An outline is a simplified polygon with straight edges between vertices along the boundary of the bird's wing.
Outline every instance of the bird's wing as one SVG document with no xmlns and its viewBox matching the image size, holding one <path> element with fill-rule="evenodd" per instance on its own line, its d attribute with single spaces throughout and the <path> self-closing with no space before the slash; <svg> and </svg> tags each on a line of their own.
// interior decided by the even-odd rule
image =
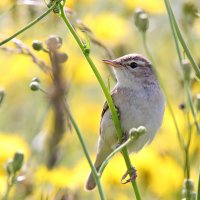
<svg viewBox="0 0 200 200">
<path fill-rule="evenodd" d="M 107 101 L 106 101 L 103 106 L 103 109 L 101 114 L 100 127 L 101 127 L 101 123 L 102 119 L 104 115 L 109 109 L 109 107 Z M 117 88 L 114 88 L 111 93 L 112 100 L 113 98 L 114 100 L 114 97 L 117 92 Z M 99 133 L 100 132 L 101 135 L 101 128 L 100 129 Z"/>
</svg>

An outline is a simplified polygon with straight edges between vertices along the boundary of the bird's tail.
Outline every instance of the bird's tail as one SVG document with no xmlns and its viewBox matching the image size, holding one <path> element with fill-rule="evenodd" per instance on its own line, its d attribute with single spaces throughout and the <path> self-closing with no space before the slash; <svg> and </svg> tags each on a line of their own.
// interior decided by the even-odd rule
<svg viewBox="0 0 200 200">
<path fill-rule="evenodd" d="M 96 161 L 95 159 L 94 167 L 96 168 L 97 172 L 101 166 L 101 165 L 103 162 L 112 151 L 113 150 L 111 150 L 104 145 L 104 147 L 100 148 L 100 150 L 97 154 Z M 95 178 L 94 177 L 92 173 L 92 170 L 89 174 L 85 184 L 85 190 L 89 191 L 94 189 L 96 186 Z"/>
</svg>

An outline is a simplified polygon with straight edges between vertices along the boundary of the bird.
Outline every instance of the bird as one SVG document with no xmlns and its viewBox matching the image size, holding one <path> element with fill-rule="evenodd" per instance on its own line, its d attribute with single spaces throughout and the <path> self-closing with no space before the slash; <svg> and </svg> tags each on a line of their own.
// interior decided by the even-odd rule
<svg viewBox="0 0 200 200">
<path fill-rule="evenodd" d="M 107 64 L 113 68 L 115 79 L 116 77 L 116 84 L 111 92 L 111 96 L 119 116 L 123 138 L 127 138 L 130 130 L 135 127 L 144 126 L 147 132 L 131 142 L 127 147 L 128 153 L 137 152 L 147 145 L 151 143 L 159 129 L 162 123 L 165 109 L 165 98 L 151 63 L 148 59 L 141 55 L 136 53 L 132 53 L 112 60 L 103 60 L 104 63 Z M 106 157 L 119 145 L 117 134 L 107 102 L 105 102 L 102 112 L 101 117 L 97 149 L 97 153 L 94 165 L 97 171 L 98 171 Z M 91 171 L 85 183 L 85 190 L 89 191 L 95 189 L 96 183 L 93 175 Z"/>
</svg>

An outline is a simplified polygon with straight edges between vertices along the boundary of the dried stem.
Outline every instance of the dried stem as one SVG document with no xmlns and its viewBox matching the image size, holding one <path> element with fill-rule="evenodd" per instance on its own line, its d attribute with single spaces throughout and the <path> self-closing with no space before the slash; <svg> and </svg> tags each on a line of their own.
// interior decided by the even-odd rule
<svg viewBox="0 0 200 200">
<path fill-rule="evenodd" d="M 63 102 L 63 98 L 65 98 L 66 91 L 65 90 L 62 74 L 62 69 L 60 63 L 59 65 L 58 56 L 58 52 L 55 50 L 54 52 L 53 50 L 49 52 L 49 55 L 52 67 L 52 76 L 53 86 L 52 91 L 50 96 L 51 104 L 54 114 L 54 126 L 51 134 L 50 135 L 48 146 L 48 154 L 49 152 L 47 163 L 47 167 L 51 168 L 56 164 L 58 157 L 59 149 L 58 145 L 63 136 L 65 132 L 65 112 L 63 109 L 64 105 Z"/>
</svg>

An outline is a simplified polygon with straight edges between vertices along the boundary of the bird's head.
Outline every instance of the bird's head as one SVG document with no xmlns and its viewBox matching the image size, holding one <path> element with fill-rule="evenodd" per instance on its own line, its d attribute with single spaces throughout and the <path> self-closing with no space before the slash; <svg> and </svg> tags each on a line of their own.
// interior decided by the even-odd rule
<svg viewBox="0 0 200 200">
<path fill-rule="evenodd" d="M 129 54 L 124 56 L 123 56 L 113 60 L 103 60 L 104 63 L 108 64 L 114 68 L 115 75 L 117 80 L 118 84 L 121 84 L 125 86 L 130 85 L 132 85 L 137 82 L 146 81 L 153 79 L 154 79 L 154 76 L 151 64 L 148 60 L 141 55 L 137 54 Z"/>
</svg>

